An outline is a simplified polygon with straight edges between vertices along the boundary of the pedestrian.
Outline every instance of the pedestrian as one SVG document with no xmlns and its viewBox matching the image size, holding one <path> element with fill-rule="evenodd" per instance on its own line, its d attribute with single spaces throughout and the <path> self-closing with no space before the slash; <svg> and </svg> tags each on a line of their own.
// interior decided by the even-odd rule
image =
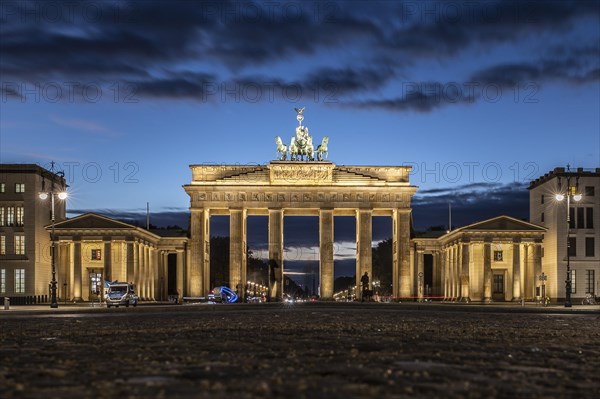
<svg viewBox="0 0 600 399">
<path fill-rule="evenodd" d="M 364 303 L 365 297 L 368 297 L 369 291 L 369 279 L 368 272 L 365 272 L 363 276 L 361 277 L 362 291 L 362 297 L 361 301 L 363 301 Z"/>
</svg>

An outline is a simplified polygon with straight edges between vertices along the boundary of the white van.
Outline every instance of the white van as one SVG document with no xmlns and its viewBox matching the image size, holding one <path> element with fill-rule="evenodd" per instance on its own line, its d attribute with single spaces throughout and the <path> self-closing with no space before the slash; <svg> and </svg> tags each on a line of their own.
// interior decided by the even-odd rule
<svg viewBox="0 0 600 399">
<path fill-rule="evenodd" d="M 119 307 L 119 305 L 124 305 L 128 308 L 130 304 L 135 307 L 138 303 L 138 297 L 135 293 L 134 289 L 134 285 L 129 283 L 123 282 L 114 282 L 109 284 L 108 293 L 106 299 L 107 307 L 109 308 L 112 306 Z"/>
</svg>

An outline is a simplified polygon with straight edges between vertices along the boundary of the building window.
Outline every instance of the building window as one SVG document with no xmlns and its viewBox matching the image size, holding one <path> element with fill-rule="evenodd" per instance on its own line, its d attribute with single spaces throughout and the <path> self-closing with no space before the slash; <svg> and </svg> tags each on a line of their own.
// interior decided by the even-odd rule
<svg viewBox="0 0 600 399">
<path fill-rule="evenodd" d="M 592 229 L 594 228 L 593 221 L 593 208 L 589 207 L 587 208 L 586 209 L 586 228 L 588 229 Z"/>
<path fill-rule="evenodd" d="M 92 249 L 91 252 L 91 260 L 101 260 L 101 250 L 99 249 Z"/>
<path fill-rule="evenodd" d="M 8 207 L 6 208 L 7 214 L 7 219 L 6 217 L 7 226 L 13 226 L 14 224 L 14 215 L 15 217 L 14 211 L 14 207 Z"/>
<path fill-rule="evenodd" d="M 25 255 L 25 236 L 23 235 L 15 235 L 15 254 L 18 255 Z"/>
<path fill-rule="evenodd" d="M 595 270 L 586 270 L 586 293 L 594 294 L 595 292 Z"/>
<path fill-rule="evenodd" d="M 568 255 L 571 257 L 576 257 L 577 252 L 576 247 L 576 237 L 569 237 L 568 240 Z"/>
<path fill-rule="evenodd" d="M 581 207 L 579 208 L 577 208 L 577 228 L 583 229 L 584 228 L 585 228 L 584 220 L 584 216 L 585 208 Z"/>
<path fill-rule="evenodd" d="M 595 255 L 595 241 L 594 237 L 586 237 L 585 240 L 585 256 L 588 257 L 594 257 Z"/>
<path fill-rule="evenodd" d="M 24 193 L 25 191 L 25 184 L 23 183 L 16 183 L 15 186 L 15 192 L 18 193 Z"/>
<path fill-rule="evenodd" d="M 571 269 L 571 293 L 574 294 L 576 293 L 576 270 Z"/>
<path fill-rule="evenodd" d="M 0 226 L 4 226 L 5 224 L 5 209 L 4 207 L 0 207 Z"/>
<path fill-rule="evenodd" d="M 569 210 L 569 228 L 572 229 L 576 228 L 575 221 L 575 208 L 572 208 L 572 206 Z"/>
<path fill-rule="evenodd" d="M 25 269 L 16 269 L 15 272 L 15 293 L 25 293 Z"/>
<path fill-rule="evenodd" d="M 593 197 L 595 194 L 594 186 L 586 186 L 585 189 L 585 196 L 588 197 Z"/>
<path fill-rule="evenodd" d="M 2 235 L 1 237 L 0 235 L 0 255 L 5 255 L 6 253 L 6 236 Z"/>
<path fill-rule="evenodd" d="M 494 261 L 503 261 L 503 251 L 494 251 Z"/>
<path fill-rule="evenodd" d="M 0 193 L 4 193 L 5 191 L 5 183 L 0 183 Z"/>
<path fill-rule="evenodd" d="M 543 193 L 541 196 L 541 204 L 544 204 L 545 200 L 545 197 Z"/>
<path fill-rule="evenodd" d="M 545 221 L 544 212 L 542 212 L 541 215 L 541 222 L 543 223 Z"/>
<path fill-rule="evenodd" d="M 15 208 L 16 212 L 16 221 L 15 225 L 18 226 L 23 226 L 24 224 L 24 208 L 22 207 L 17 207 Z"/>
<path fill-rule="evenodd" d="M 0 269 L 0 293 L 5 293 L 6 291 L 6 270 L 4 269 Z"/>
</svg>

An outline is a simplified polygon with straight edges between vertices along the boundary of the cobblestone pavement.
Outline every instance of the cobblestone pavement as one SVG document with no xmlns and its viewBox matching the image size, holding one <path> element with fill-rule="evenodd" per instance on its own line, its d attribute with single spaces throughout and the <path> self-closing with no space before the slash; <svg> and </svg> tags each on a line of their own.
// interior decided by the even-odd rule
<svg viewBox="0 0 600 399">
<path fill-rule="evenodd" d="M 600 313 L 569 314 L 463 311 L 440 311 L 435 308 L 374 304 L 314 304 L 294 305 L 251 305 L 175 306 L 165 309 L 114 309 L 88 313 L 61 312 L 50 315 L 0 315 L 0 398 L 267 398 L 402 398 L 406 397 L 523 398 L 600 398 Z"/>
</svg>

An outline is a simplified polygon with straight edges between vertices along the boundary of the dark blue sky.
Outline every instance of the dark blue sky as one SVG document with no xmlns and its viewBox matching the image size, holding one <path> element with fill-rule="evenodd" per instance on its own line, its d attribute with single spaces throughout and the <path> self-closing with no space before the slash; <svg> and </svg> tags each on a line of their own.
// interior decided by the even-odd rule
<svg viewBox="0 0 600 399">
<path fill-rule="evenodd" d="M 79 3 L 68 1 L 0 2 L 0 162 L 34 162 L 46 166 L 53 159 L 65 170 L 73 193 L 68 206 L 74 211 L 98 210 L 120 217 L 138 218 L 150 201 L 154 224 L 185 224 L 189 199 L 181 187 L 190 181 L 189 163 L 266 164 L 275 157 L 275 135 L 289 141 L 297 124 L 293 107 L 306 106 L 305 121 L 316 141 L 329 135 L 329 159 L 338 164 L 413 165 L 412 183 L 420 187 L 414 202 L 414 221 L 417 228 L 447 223 L 447 203 L 454 203 L 456 225 L 499 214 L 528 217 L 526 182 L 558 166 L 593 167 L 600 166 L 600 6 L 598 1 L 510 1 L 300 2 L 84 1 Z"/>
</svg>

